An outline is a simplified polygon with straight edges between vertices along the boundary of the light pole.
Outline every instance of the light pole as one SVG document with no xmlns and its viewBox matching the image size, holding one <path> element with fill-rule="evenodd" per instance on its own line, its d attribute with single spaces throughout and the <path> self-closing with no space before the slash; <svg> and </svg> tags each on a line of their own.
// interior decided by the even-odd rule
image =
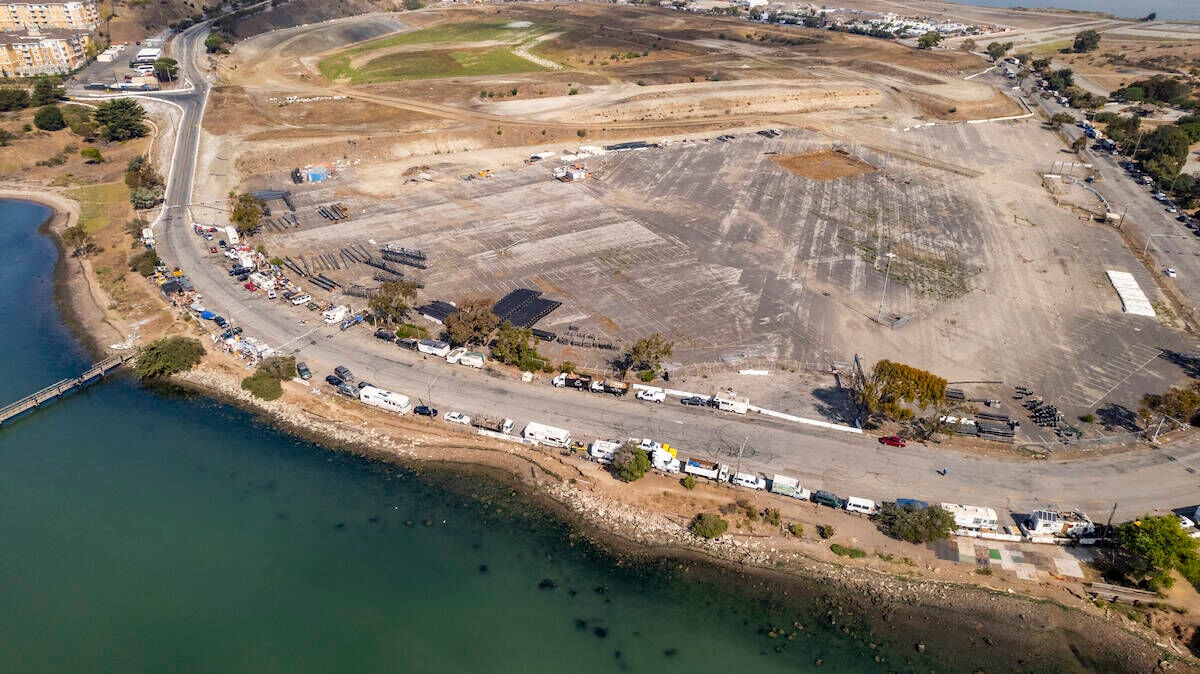
<svg viewBox="0 0 1200 674">
<path fill-rule="evenodd" d="M 877 322 L 882 322 L 882 315 L 884 308 L 886 297 L 886 293 L 890 272 L 890 268 L 892 261 L 897 255 L 894 253 L 890 252 L 885 255 L 888 261 L 885 270 L 885 276 L 881 296 L 880 306 L 876 318 Z"/>
</svg>

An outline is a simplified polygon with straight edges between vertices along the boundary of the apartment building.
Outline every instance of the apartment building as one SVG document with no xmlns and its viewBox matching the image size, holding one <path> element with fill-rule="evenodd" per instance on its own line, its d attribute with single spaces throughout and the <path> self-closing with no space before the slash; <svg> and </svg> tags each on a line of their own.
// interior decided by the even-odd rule
<svg viewBox="0 0 1200 674">
<path fill-rule="evenodd" d="M 18 0 L 0 0 L 0 32 L 6 32 L 57 29 L 92 31 L 101 23 L 97 0 L 81 0 L 70 2 L 34 2 Z"/>
<path fill-rule="evenodd" d="M 66 73 L 83 65 L 86 60 L 90 38 L 89 33 L 59 30 L 24 34 L 7 33 L 0 35 L 0 76 L 8 77 L 12 76 L 23 77 L 50 74 Z"/>
</svg>

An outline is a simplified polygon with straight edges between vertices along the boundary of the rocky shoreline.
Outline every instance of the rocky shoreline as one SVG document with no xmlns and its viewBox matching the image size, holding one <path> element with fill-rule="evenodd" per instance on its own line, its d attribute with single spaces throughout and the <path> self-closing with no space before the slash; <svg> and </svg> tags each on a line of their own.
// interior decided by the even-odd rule
<svg viewBox="0 0 1200 674">
<path fill-rule="evenodd" d="M 401 427 L 382 429 L 357 413 L 349 419 L 335 418 L 305 402 L 261 401 L 240 388 L 237 371 L 214 364 L 211 357 L 199 368 L 175 377 L 176 385 L 256 413 L 287 432 L 327 447 L 420 470 L 486 471 L 569 523 L 580 535 L 610 555 L 668 565 L 707 582 L 735 583 L 746 591 L 816 601 L 827 609 L 826 618 L 867 646 L 876 640 L 891 642 L 893 649 L 927 657 L 909 665 L 929 668 L 926 659 L 964 648 L 964 626 L 990 636 L 969 644 L 980 651 L 979 667 L 991 670 L 1200 671 L 1195 659 L 1154 642 L 1152 634 L 1096 613 L 1050 601 L 960 583 L 908 578 L 871 569 L 833 563 L 793 550 L 777 549 L 771 540 L 729 536 L 711 542 L 689 535 L 684 523 L 588 488 L 589 479 L 568 463 L 541 452 L 465 434 L 431 434 Z M 110 318 L 90 268 L 84 263 L 72 266 L 61 245 L 61 231 L 79 217 L 77 207 L 59 195 L 42 195 L 29 190 L 0 190 L 0 197 L 35 201 L 55 209 L 56 216 L 45 226 L 55 237 L 60 254 L 55 273 L 56 297 L 69 327 L 96 353 L 111 335 L 124 336 L 130 317 Z"/>
</svg>

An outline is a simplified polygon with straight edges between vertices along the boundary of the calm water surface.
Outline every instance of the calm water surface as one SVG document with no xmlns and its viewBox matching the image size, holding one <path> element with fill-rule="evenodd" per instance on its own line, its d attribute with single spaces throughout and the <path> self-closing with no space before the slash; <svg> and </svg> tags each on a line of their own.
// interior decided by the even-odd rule
<svg viewBox="0 0 1200 674">
<path fill-rule="evenodd" d="M 398 469 L 340 455 L 281 434 L 236 409 L 199 398 L 157 394 L 118 376 L 0 429 L 0 673 L 300 672 L 563 673 L 640 671 L 701 673 L 818 671 L 853 672 L 908 670 L 913 642 L 890 646 L 856 626 L 848 635 L 829 623 L 827 604 L 793 596 L 786 608 L 751 595 L 744 584 L 717 587 L 686 574 L 617 561 L 578 541 L 560 524 L 535 512 L 497 482 L 418 477 Z M 49 212 L 36 205 L 0 201 L 0 248 L 9 260 L 0 267 L 0 400 L 7 401 L 83 369 L 90 360 L 61 324 L 52 299 L 53 244 L 35 231 Z M 767 634 L 767 625 L 805 625 L 793 641 Z M 925 669 L 955 670 L 922 657 Z M 867 641 L 885 644 L 872 652 Z"/>
<path fill-rule="evenodd" d="M 1102 12 L 1128 18 L 1142 18 L 1154 12 L 1159 20 L 1167 19 L 1200 21 L 1200 0 L 971 0 L 960 4 L 997 7 L 1054 8 Z"/>
</svg>

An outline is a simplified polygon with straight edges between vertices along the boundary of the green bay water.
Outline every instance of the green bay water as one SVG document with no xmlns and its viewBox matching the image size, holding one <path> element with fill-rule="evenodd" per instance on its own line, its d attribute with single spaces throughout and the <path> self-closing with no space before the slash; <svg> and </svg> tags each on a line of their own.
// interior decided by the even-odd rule
<svg viewBox="0 0 1200 674">
<path fill-rule="evenodd" d="M 842 613 L 825 598 L 794 593 L 781 603 L 731 572 L 677 571 L 677 563 L 649 563 L 605 554 L 513 493 L 500 481 L 441 474 L 431 477 L 337 453 L 283 434 L 239 410 L 201 397 L 156 393 L 118 375 L 0 429 L 0 673 L 328 672 L 573 672 L 855 672 L 959 669 L 989 663 L 985 651 L 944 649 L 959 666 L 916 653 L 903 631 L 890 640 L 872 637 L 862 618 Z M 36 230 L 50 211 L 31 204 L 0 200 L 0 248 L 9 260 L 1 267 L 0 400 L 13 400 L 86 367 L 90 359 L 63 325 L 53 300 L 54 245 Z M 768 629 L 797 622 L 805 627 L 791 640 Z"/>
</svg>

